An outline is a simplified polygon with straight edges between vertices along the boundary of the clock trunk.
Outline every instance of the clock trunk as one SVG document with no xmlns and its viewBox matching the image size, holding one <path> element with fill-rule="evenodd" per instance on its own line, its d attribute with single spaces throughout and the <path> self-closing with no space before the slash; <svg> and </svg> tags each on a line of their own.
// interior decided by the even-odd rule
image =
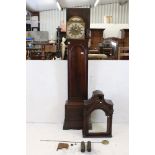
<svg viewBox="0 0 155 155">
<path fill-rule="evenodd" d="M 88 60 L 88 55 L 87 50 L 88 52 L 87 43 L 86 41 L 82 42 L 80 40 L 72 41 L 74 40 L 70 41 L 70 45 L 68 47 L 68 84 L 68 99 L 70 100 L 79 101 L 79 100 L 81 101 L 85 99 L 87 99 L 87 92 L 88 83 L 87 85 L 88 79 L 88 63 L 87 58 Z"/>
</svg>

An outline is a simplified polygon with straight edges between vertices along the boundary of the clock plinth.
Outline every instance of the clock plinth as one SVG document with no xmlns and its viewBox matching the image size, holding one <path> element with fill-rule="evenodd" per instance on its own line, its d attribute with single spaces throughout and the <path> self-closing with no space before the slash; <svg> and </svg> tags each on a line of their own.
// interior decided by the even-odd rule
<svg viewBox="0 0 155 155">
<path fill-rule="evenodd" d="M 63 127 L 64 130 L 69 129 L 82 129 L 83 127 L 83 106 L 84 102 L 82 101 L 73 101 L 67 100 L 65 106 L 65 119 Z"/>
</svg>

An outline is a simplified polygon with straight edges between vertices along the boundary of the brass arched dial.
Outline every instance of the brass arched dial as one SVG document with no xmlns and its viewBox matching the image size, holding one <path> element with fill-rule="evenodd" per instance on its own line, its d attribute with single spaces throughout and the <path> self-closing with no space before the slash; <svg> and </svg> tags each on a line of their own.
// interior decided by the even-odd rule
<svg viewBox="0 0 155 155">
<path fill-rule="evenodd" d="M 67 38 L 70 39 L 84 39 L 85 37 L 85 24 L 81 18 L 76 16 L 72 17 L 67 23 Z"/>
</svg>

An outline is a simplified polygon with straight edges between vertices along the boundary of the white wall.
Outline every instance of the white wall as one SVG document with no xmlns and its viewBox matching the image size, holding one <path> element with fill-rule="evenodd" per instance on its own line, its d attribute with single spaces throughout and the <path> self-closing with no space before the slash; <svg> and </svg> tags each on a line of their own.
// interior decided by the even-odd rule
<svg viewBox="0 0 155 155">
<path fill-rule="evenodd" d="M 128 3 L 124 4 L 125 5 L 121 5 L 118 3 L 111 3 L 113 4 L 99 5 L 96 7 L 92 7 L 91 10 L 90 21 L 92 24 L 97 23 L 103 23 L 104 16 L 112 16 L 112 23 L 119 24 L 128 24 L 129 14 L 129 7 Z"/>
<path fill-rule="evenodd" d="M 55 61 L 27 61 L 27 118 L 27 122 L 46 122 L 59 123 L 64 121 L 64 108 L 65 102 L 67 98 L 67 61 L 62 61 L 59 60 Z M 128 122 L 128 115 L 129 113 L 128 108 L 129 104 L 128 79 L 128 61 L 109 61 L 89 60 L 89 67 L 88 86 L 89 84 L 88 92 L 89 98 L 92 94 L 92 91 L 96 89 L 102 90 L 105 95 L 105 98 L 111 99 L 114 104 L 114 122 L 117 123 Z"/>
<path fill-rule="evenodd" d="M 54 10 L 44 11 L 40 12 L 40 30 L 43 31 L 48 31 L 49 33 L 49 39 L 56 39 L 56 29 L 59 25 L 60 27 L 61 21 L 65 21 L 66 23 L 66 9 L 63 9 L 63 11 Z"/>
<path fill-rule="evenodd" d="M 119 30 L 124 29 L 129 29 L 129 28 L 128 24 L 92 24 L 91 23 L 90 28 L 104 28 L 105 29 L 103 33 L 103 38 L 113 37 L 120 38 L 121 38 L 121 31 Z"/>
</svg>

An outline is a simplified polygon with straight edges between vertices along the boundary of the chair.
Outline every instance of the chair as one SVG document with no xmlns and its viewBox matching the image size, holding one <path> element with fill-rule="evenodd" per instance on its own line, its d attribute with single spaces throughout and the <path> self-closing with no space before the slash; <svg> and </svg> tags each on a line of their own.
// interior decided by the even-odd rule
<svg viewBox="0 0 155 155">
<path fill-rule="evenodd" d="M 118 57 L 119 61 L 122 57 L 129 57 L 129 47 L 119 47 L 118 52 Z"/>
</svg>

